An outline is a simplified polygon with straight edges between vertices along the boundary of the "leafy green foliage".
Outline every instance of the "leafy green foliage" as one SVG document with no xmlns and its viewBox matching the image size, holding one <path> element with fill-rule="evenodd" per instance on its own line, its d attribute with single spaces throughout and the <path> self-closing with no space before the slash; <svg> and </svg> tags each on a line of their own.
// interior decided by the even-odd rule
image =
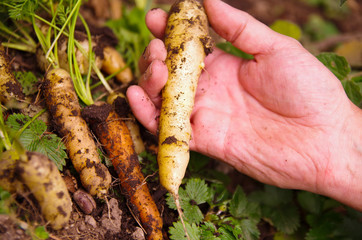
<svg viewBox="0 0 362 240">
<path fill-rule="evenodd" d="M 36 76 L 31 72 L 24 72 L 18 71 L 14 73 L 15 77 L 19 82 L 21 84 L 23 91 L 23 92 L 25 95 L 29 95 L 33 94 L 37 92 L 37 86 L 38 80 Z"/>
<path fill-rule="evenodd" d="M 233 55 L 244 58 L 245 59 L 251 59 L 255 58 L 253 56 L 242 51 L 234 46 L 229 42 L 220 42 L 222 43 L 218 43 L 216 46 L 222 50 Z"/>
<path fill-rule="evenodd" d="M 205 203 L 211 200 L 211 196 L 207 185 L 204 180 L 194 178 L 188 180 L 186 184 L 185 188 L 180 188 L 179 191 L 180 201 L 182 209 L 183 209 L 186 220 L 190 223 L 194 223 L 199 224 L 203 219 L 203 215 L 198 205 Z M 168 193 L 166 201 L 170 208 L 176 210 L 175 200 L 172 195 Z"/>
<path fill-rule="evenodd" d="M 348 0 L 340 0 L 340 6 L 341 6 Z"/>
<path fill-rule="evenodd" d="M 338 29 L 332 22 L 324 20 L 323 18 L 318 15 L 314 14 L 311 14 L 308 18 L 308 20 L 304 26 L 303 27 L 304 32 L 306 36 L 307 36 L 313 41 L 320 41 L 328 37 L 334 36 L 335 35 L 339 33 Z"/>
<path fill-rule="evenodd" d="M 184 216 L 188 224 L 194 228 L 193 232 L 200 235 L 198 239 L 258 239 L 260 233 L 257 226 L 260 220 L 260 209 L 258 204 L 249 201 L 239 185 L 233 195 L 224 195 L 232 198 L 223 198 L 223 200 L 214 194 L 216 191 L 211 187 L 216 185 L 209 186 L 204 180 L 196 178 L 191 178 L 186 183 L 184 188 L 180 188 L 179 191 L 181 206 L 184 212 Z M 183 239 L 184 230 L 181 224 L 173 225 L 172 232 L 170 228 L 171 239 Z M 169 208 L 177 210 L 172 196 L 169 193 L 166 200 Z M 207 204 L 209 208 L 208 212 L 204 215 L 200 208 L 200 204 Z M 216 213 L 213 211 L 217 209 Z"/>
<path fill-rule="evenodd" d="M 37 226 L 34 231 L 35 236 L 39 239 L 47 239 L 49 238 L 49 234 L 46 230 L 44 226 Z"/>
<path fill-rule="evenodd" d="M 171 237 L 170 235 L 170 239 L 175 240 L 187 240 L 183 226 L 181 221 L 175 222 L 172 227 L 171 226 L 169 230 Z M 187 223 L 185 223 L 188 234 L 191 240 L 196 240 L 200 239 L 200 231 L 196 224 L 190 224 L 186 222 Z"/>
<path fill-rule="evenodd" d="M 328 17 L 333 18 L 340 18 L 344 16 L 349 10 L 348 6 L 344 4 L 347 1 L 345 0 L 303 0 L 306 2 L 311 5 L 322 9 L 325 15 L 326 14 Z"/>
<path fill-rule="evenodd" d="M 272 29 L 277 32 L 293 38 L 297 40 L 299 40 L 300 39 L 302 35 L 302 31 L 300 27 L 294 23 L 290 21 L 284 20 L 277 20 L 269 27 Z"/>
<path fill-rule="evenodd" d="M 348 75 L 350 73 L 351 69 L 348 63 L 345 58 L 334 53 L 322 53 L 317 56 L 318 60 L 319 60 L 340 80 L 341 80 L 345 79 Z"/>
<path fill-rule="evenodd" d="M 351 72 L 351 68 L 346 59 L 345 58 L 334 53 L 327 53 L 322 53 L 317 56 L 318 59 L 337 77 L 341 82 L 347 95 L 353 103 L 357 105 L 357 106 L 361 106 L 362 100 L 362 76 L 353 77 L 350 79 L 349 75 Z"/>
<path fill-rule="evenodd" d="M 39 152 L 44 154 L 55 163 L 59 170 L 63 171 L 63 167 L 66 164 L 65 159 L 67 155 L 65 151 L 65 147 L 61 140 L 58 136 L 54 134 L 46 133 L 47 127 L 43 121 L 36 119 L 28 126 L 22 131 L 22 129 L 31 119 L 29 117 L 22 114 L 13 114 L 8 117 L 6 124 L 11 130 L 14 136 L 16 134 L 21 130 L 22 132 L 19 136 L 19 140 L 28 151 L 35 152 Z"/>
<path fill-rule="evenodd" d="M 13 200 L 10 193 L 9 192 L 5 190 L 0 187 L 0 214 L 9 214 L 11 211 L 11 207 Z"/>
<path fill-rule="evenodd" d="M 38 1 L 36 0 L 3 0 L 2 4 L 8 6 L 9 8 L 9 15 L 12 19 L 17 20 L 21 20 L 29 17 L 33 15 L 35 11 L 38 7 Z"/>
<path fill-rule="evenodd" d="M 293 192 L 290 190 L 281 189 L 273 186 L 265 185 L 264 187 L 264 191 L 256 191 L 251 194 L 251 199 L 261 205 L 262 213 L 263 218 L 265 219 L 278 229 L 280 231 L 284 233 L 291 234 L 297 230 L 300 225 L 300 218 L 298 210 L 293 200 Z"/>
<path fill-rule="evenodd" d="M 361 218 L 362 214 L 358 211 L 347 208 L 347 211 L 342 212 L 340 211 L 336 211 L 336 209 L 343 209 L 343 206 L 339 203 L 328 198 L 307 192 L 299 192 L 297 196 L 298 202 L 302 208 L 306 211 L 306 215 L 305 219 L 310 228 L 306 234 L 306 240 L 319 239 L 361 239 L 362 235 L 361 224 Z"/>
<path fill-rule="evenodd" d="M 143 152 L 139 154 L 140 160 L 140 162 L 142 166 L 142 173 L 147 176 L 153 174 L 158 171 L 157 158 L 157 156 L 146 151 Z"/>
<path fill-rule="evenodd" d="M 151 39 L 151 35 L 144 21 L 146 13 L 145 9 L 135 7 L 127 12 L 125 8 L 123 12 L 123 16 L 121 19 L 111 20 L 106 23 L 107 26 L 111 28 L 119 40 L 118 49 L 121 53 L 124 58 L 127 59 L 127 63 L 131 68 L 137 77 L 139 75 L 138 60 L 141 55 Z"/>
</svg>

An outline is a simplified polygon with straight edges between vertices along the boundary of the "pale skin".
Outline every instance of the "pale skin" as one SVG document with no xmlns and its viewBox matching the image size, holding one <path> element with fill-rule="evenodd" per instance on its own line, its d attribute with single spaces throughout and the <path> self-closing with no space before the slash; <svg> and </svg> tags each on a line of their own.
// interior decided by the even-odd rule
<svg viewBox="0 0 362 240">
<path fill-rule="evenodd" d="M 194 109 L 191 116 L 192 132 L 190 149 L 230 164 L 241 172 L 262 182 L 284 188 L 307 190 L 333 198 L 358 210 L 362 209 L 362 111 L 348 99 L 339 80 L 312 55 L 295 40 L 275 32 L 245 12 L 233 8 L 219 0 L 204 0 L 204 5 L 211 26 L 215 32 L 238 48 L 254 56 L 254 60 L 245 60 L 228 54 L 216 48 L 205 60 L 205 70 L 200 77 L 196 95 Z M 167 13 L 159 9 L 153 9 L 146 15 L 146 24 L 157 39 L 152 40 L 138 63 L 143 74 L 138 85 L 129 87 L 127 94 L 134 115 L 152 133 L 157 134 L 159 112 L 161 105 L 161 91 L 167 80 L 167 68 L 165 64 L 166 50 L 162 41 L 167 19 Z"/>
</svg>

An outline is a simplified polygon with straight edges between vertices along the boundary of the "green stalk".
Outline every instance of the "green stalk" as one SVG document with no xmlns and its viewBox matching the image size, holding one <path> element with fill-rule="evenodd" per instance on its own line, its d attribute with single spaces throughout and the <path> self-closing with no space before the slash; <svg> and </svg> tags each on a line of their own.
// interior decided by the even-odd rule
<svg viewBox="0 0 362 240">
<path fill-rule="evenodd" d="M 94 54 L 92 50 L 92 42 L 91 35 L 90 31 L 86 22 L 82 16 L 83 15 L 79 15 L 80 19 L 82 22 L 85 28 L 87 34 L 88 42 L 88 71 L 86 79 L 86 84 L 85 82 L 87 92 L 91 92 L 90 89 L 90 80 L 92 67 L 94 60 Z"/>
<path fill-rule="evenodd" d="M 68 53 L 67 51 L 69 66 L 70 74 L 73 80 L 74 84 L 75 90 L 80 99 L 87 105 L 90 105 L 94 103 L 93 100 L 90 89 L 86 87 L 82 78 L 77 61 L 74 49 L 75 45 L 74 33 L 75 29 L 76 21 L 79 14 L 79 10 L 80 6 L 76 4 L 74 10 L 73 8 L 75 14 L 74 14 L 70 20 L 69 26 L 68 49 Z"/>
<path fill-rule="evenodd" d="M 73 8 L 64 24 L 60 31 L 54 40 L 52 45 L 50 47 L 47 53 L 46 54 L 46 58 L 48 58 L 51 52 L 54 47 L 55 43 L 56 43 L 63 32 L 66 26 L 68 26 L 68 24 L 71 19 L 76 11 L 78 14 L 80 6 L 82 1 L 80 0 L 78 0 L 74 7 Z M 76 16 L 78 15 L 77 13 Z"/>
<path fill-rule="evenodd" d="M 0 106 L 0 136 L 1 142 L 5 148 L 7 150 L 11 149 L 11 142 L 7 131 L 6 130 L 5 122 L 4 121 L 2 111 L 2 106 Z M 2 150 L 1 147 L 0 150 Z"/>
<path fill-rule="evenodd" d="M 17 139 L 20 137 L 20 136 L 31 123 L 35 120 L 42 114 L 47 110 L 45 109 L 43 109 L 40 111 L 35 115 L 27 122 L 26 122 L 22 128 L 18 130 L 14 138 Z"/>
</svg>

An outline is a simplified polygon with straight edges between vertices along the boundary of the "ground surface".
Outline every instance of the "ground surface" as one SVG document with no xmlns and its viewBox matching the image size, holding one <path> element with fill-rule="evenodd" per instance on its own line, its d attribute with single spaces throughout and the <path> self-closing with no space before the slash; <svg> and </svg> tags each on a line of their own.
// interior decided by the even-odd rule
<svg viewBox="0 0 362 240">
<path fill-rule="evenodd" d="M 56 232 L 51 232 L 51 239 L 96 239 L 100 240 L 105 239 L 109 240 L 114 239 L 142 239 L 143 232 L 130 212 L 125 199 L 116 194 L 121 192 L 118 181 L 114 180 L 113 189 L 109 197 L 109 210 L 105 202 L 97 201 L 97 209 L 88 215 L 84 214 L 80 208 L 75 204 L 73 206 L 73 211 L 69 227 L 64 230 Z M 331 17 L 321 8 L 307 5 L 301 1 L 295 0 L 224 0 L 229 4 L 248 12 L 261 21 L 268 25 L 272 23 L 277 19 L 288 19 L 302 26 L 308 21 L 308 16 L 313 13 L 317 14 L 334 23 L 342 34 L 362 34 L 362 0 L 347 0 L 351 10 L 348 14 L 338 17 Z M 17 239 L 31 239 L 26 230 L 20 229 L 14 222 L 12 216 L 0 215 L 0 239 L 14 240 Z M 173 212 L 166 209 L 164 196 L 165 192 L 158 184 L 149 187 L 164 218 L 164 223 L 166 227 L 170 225 L 177 215 Z M 241 184 L 246 192 L 253 190 L 258 184 L 246 177 L 229 169 L 228 173 L 233 177 L 234 181 L 230 189 L 237 184 Z M 31 205 L 31 199 L 21 198 L 19 201 L 20 211 L 26 212 L 39 222 L 44 221 L 39 217 L 39 211 Z M 262 230 L 262 237 L 267 240 L 270 230 L 268 226 L 261 226 Z M 173 1 L 159 0 L 160 3 L 169 3 Z M 25 64 L 33 64 L 30 62 L 22 61 Z M 338 0 L 328 0 L 331 1 L 340 1 Z M 23 229 L 28 228 L 25 225 Z"/>
</svg>

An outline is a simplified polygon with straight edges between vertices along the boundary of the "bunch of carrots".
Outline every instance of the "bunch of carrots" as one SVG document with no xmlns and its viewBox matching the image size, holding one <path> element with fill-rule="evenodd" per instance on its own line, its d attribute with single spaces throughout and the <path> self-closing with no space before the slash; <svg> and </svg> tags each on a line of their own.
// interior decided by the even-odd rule
<svg viewBox="0 0 362 240">
<path fill-rule="evenodd" d="M 88 25 L 80 13 L 81 0 L 69 1 L 24 1 L 29 5 L 19 10 L 18 2 L 6 1 L 0 4 L 8 13 L 7 22 L 20 29 L 20 35 L 8 29 L 9 41 L 0 44 L 0 100 L 4 111 L 16 108 L 23 108 L 32 102 L 22 94 L 22 88 L 13 75 L 6 50 L 10 48 L 33 53 L 44 75 L 39 92 L 51 117 L 51 125 L 62 139 L 66 147 L 69 159 L 77 173 L 84 189 L 93 196 L 106 200 L 111 183 L 112 177 L 107 167 L 101 161 L 97 141 L 111 161 L 134 212 L 141 221 L 149 239 L 163 239 L 163 225 L 161 216 L 148 188 L 139 163 L 138 155 L 144 148 L 137 124 L 133 121 L 126 121 L 133 118 L 132 113 L 119 113 L 115 106 L 120 102 L 127 105 L 127 100 L 123 94 L 114 91 L 103 74 L 107 74 L 116 79 L 123 88 L 127 87 L 135 78 L 120 54 L 113 46 L 106 46 L 91 35 Z M 160 118 L 158 159 L 160 182 L 174 197 L 181 217 L 182 211 L 179 203 L 178 190 L 185 173 L 189 157 L 189 143 L 191 134 L 190 119 L 198 79 L 203 69 L 205 56 L 212 50 L 212 44 L 208 32 L 207 18 L 201 5 L 196 0 L 179 0 L 171 8 L 167 26 L 165 43 L 168 50 L 166 63 L 169 70 L 169 79 L 162 93 L 163 100 Z M 43 155 L 25 150 L 16 138 L 8 136 L 1 110 L 0 132 L 4 148 L 0 156 L 0 187 L 12 192 L 30 191 L 38 202 L 44 217 L 54 229 L 60 229 L 67 225 L 72 209 L 71 198 L 60 173 L 52 161 Z M 90 83 L 95 75 L 109 94 L 107 101 L 93 101 Z M 31 28 L 23 28 L 16 22 L 20 20 L 28 24 Z M 77 30 L 78 22 L 82 23 L 83 33 Z M 1 24 L 0 29 L 6 29 L 7 25 Z M 35 40 L 30 36 L 36 36 Z"/>
</svg>

